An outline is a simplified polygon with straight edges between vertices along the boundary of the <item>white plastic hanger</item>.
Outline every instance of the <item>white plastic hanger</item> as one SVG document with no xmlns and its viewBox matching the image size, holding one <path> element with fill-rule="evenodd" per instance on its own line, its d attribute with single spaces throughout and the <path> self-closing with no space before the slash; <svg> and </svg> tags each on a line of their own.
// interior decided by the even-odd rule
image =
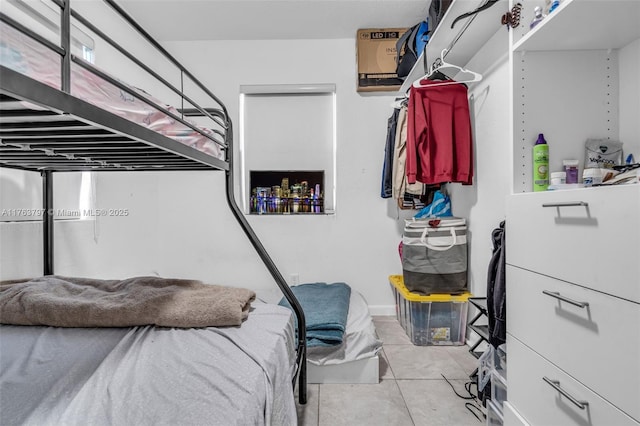
<svg viewBox="0 0 640 426">
<path fill-rule="evenodd" d="M 441 53 L 440 58 L 436 61 L 440 64 L 437 66 L 432 66 L 427 74 L 415 80 L 412 86 L 417 88 L 430 87 L 437 87 L 445 85 L 465 83 L 477 82 L 482 80 L 482 75 L 478 73 L 444 61 L 444 57 L 448 49 L 443 49 Z M 439 71 L 443 68 L 451 68 L 456 69 L 460 72 L 471 75 L 468 79 L 446 81 L 424 85 L 420 83 L 423 79 L 426 79 L 433 75 L 437 71 Z"/>
<path fill-rule="evenodd" d="M 404 106 L 408 105 L 408 103 L 410 95 L 410 85 L 409 88 L 407 88 L 405 92 L 395 98 L 395 99 L 391 104 L 391 106 L 395 109 L 399 109 L 403 107 Z"/>
<path fill-rule="evenodd" d="M 396 98 L 391 104 L 391 105 L 394 109 L 398 109 L 402 108 L 403 105 L 406 105 L 408 98 L 409 97 L 405 96 L 401 98 Z"/>
</svg>

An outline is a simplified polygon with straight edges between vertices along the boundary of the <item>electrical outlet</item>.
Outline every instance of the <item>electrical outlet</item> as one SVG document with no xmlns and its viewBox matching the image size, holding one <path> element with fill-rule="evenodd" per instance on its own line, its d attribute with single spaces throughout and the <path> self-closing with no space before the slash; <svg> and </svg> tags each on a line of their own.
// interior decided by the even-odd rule
<svg viewBox="0 0 640 426">
<path fill-rule="evenodd" d="M 297 273 L 294 273 L 290 274 L 290 281 L 292 286 L 298 285 L 300 282 L 299 274 Z"/>
</svg>

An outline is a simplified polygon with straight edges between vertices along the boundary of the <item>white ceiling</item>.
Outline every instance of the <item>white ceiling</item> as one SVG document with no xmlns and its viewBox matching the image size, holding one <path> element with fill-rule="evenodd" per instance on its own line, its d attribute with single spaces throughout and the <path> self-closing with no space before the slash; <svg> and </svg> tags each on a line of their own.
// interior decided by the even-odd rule
<svg viewBox="0 0 640 426">
<path fill-rule="evenodd" d="M 225 40 L 354 38 L 359 28 L 400 28 L 414 25 L 426 17 L 431 0 L 223 0 L 119 0 L 118 4 L 124 9 L 144 28 L 159 41 Z"/>
</svg>

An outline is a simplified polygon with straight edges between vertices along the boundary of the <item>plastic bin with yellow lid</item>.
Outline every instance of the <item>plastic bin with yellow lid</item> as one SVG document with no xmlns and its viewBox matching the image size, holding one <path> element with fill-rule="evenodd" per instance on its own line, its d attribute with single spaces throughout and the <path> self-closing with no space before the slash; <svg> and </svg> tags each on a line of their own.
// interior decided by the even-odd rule
<svg viewBox="0 0 640 426">
<path fill-rule="evenodd" d="M 460 294 L 439 294 L 424 295 L 417 293 L 410 292 L 404 284 L 403 275 L 392 275 L 388 277 L 391 284 L 406 300 L 414 302 L 468 302 L 469 297 L 473 297 L 471 293 L 468 292 Z"/>
<path fill-rule="evenodd" d="M 465 345 L 468 300 L 472 295 L 468 293 L 455 295 L 449 294 L 433 294 L 427 296 L 409 292 L 404 285 L 402 275 L 393 275 L 388 278 L 396 300 L 396 316 L 401 325 L 414 344 L 419 346 L 432 345 Z"/>
</svg>

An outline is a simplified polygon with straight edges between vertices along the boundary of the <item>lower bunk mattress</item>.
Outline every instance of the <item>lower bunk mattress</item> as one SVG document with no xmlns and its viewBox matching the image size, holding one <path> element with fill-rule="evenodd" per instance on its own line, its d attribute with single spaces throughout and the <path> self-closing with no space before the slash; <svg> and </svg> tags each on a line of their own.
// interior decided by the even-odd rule
<svg viewBox="0 0 640 426">
<path fill-rule="evenodd" d="M 325 347 L 321 346 L 308 348 L 307 353 L 307 358 L 310 363 L 318 366 L 327 365 L 333 365 L 367 359 L 376 356 L 382 347 L 382 341 L 378 338 L 374 324 L 368 308 L 367 302 L 360 293 L 352 289 L 349 304 L 349 308 L 343 342 L 338 345 Z"/>
<path fill-rule="evenodd" d="M 292 383 L 295 366 L 295 347 L 294 320 L 290 310 L 276 305 L 254 302 L 247 319 L 238 327 L 212 327 L 185 329 L 145 326 L 122 328 L 64 328 L 41 326 L 0 325 L 0 338 L 2 354 L 0 358 L 0 424 L 55 425 L 203 425 L 292 425 L 297 423 Z"/>
<path fill-rule="evenodd" d="M 359 292 L 351 289 L 344 336 L 340 345 L 307 347 L 308 383 L 378 383 L 379 375 L 378 354 L 382 347 L 382 342 L 378 336 L 365 299 Z M 282 296 L 275 290 L 256 291 L 259 300 L 269 303 L 277 303 Z"/>
<path fill-rule="evenodd" d="M 350 300 L 344 339 L 340 345 L 329 347 L 310 347 L 307 352 L 308 362 L 307 379 L 310 384 L 318 383 L 323 384 L 335 383 L 348 384 L 375 384 L 379 382 L 380 374 L 379 358 L 378 354 L 382 346 L 382 342 L 378 337 L 366 300 L 360 293 L 352 290 Z"/>
</svg>

